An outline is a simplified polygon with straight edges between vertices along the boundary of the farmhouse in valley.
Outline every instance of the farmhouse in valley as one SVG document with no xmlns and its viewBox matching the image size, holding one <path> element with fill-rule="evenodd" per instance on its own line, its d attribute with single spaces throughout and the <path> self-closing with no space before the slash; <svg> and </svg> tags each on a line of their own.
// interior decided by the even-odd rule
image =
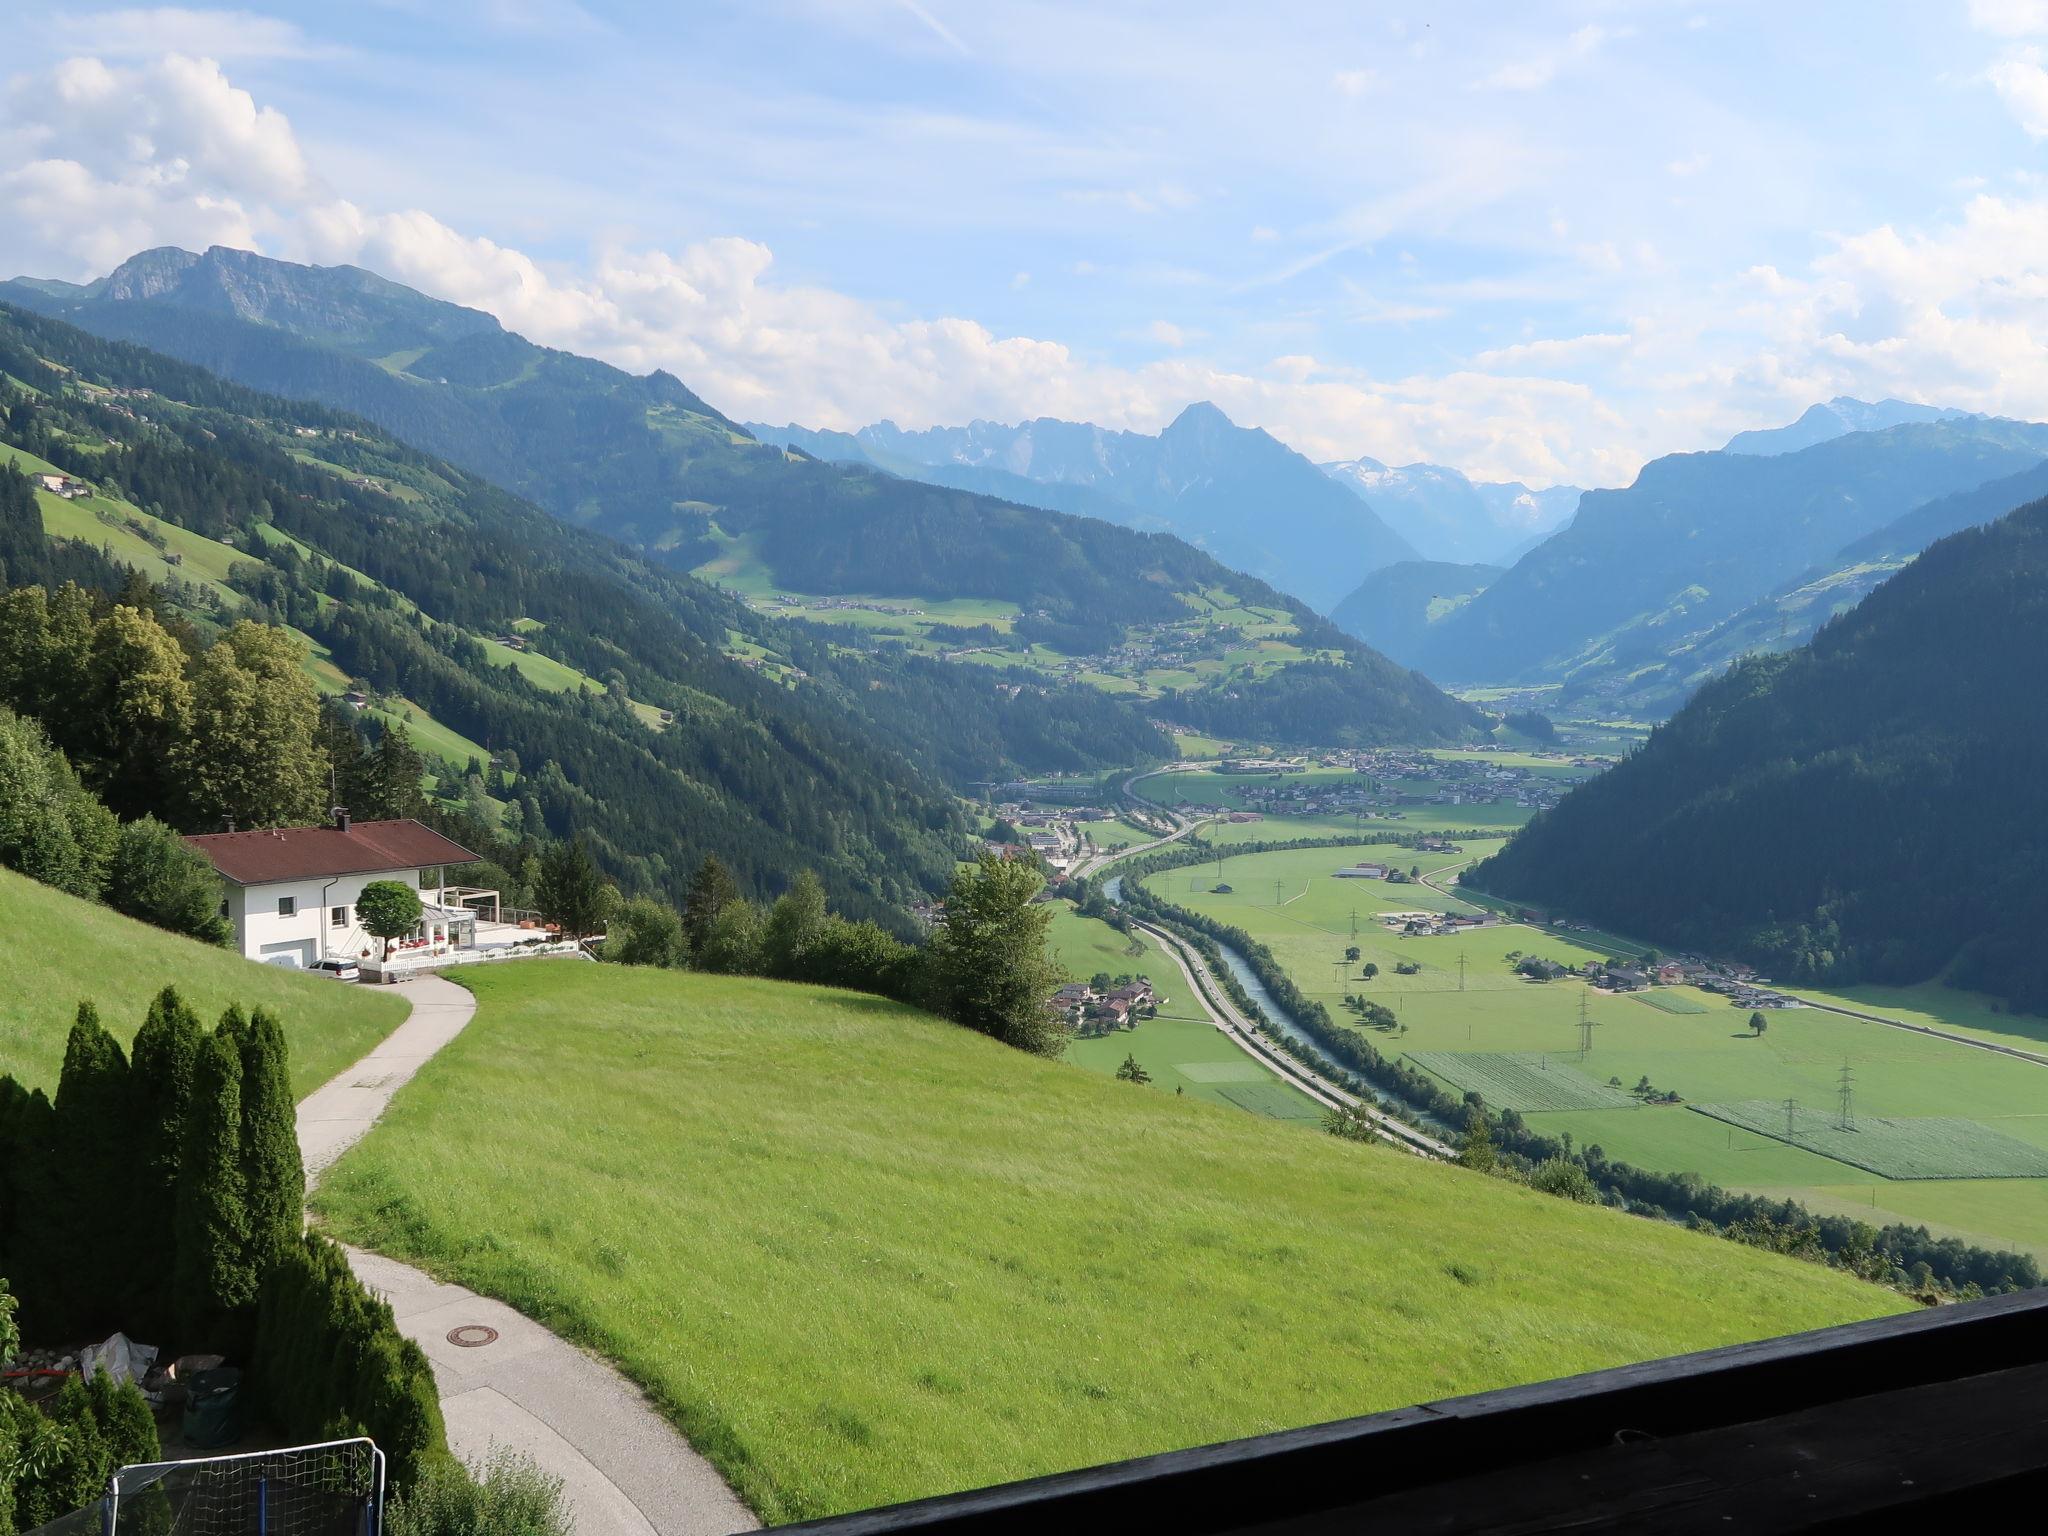
<svg viewBox="0 0 2048 1536">
<path fill-rule="evenodd" d="M 411 938 L 394 941 L 394 951 L 417 950 L 432 953 L 475 948 L 479 943 L 512 942 L 533 936 L 501 921 L 497 892 L 446 885 L 440 876 L 446 866 L 473 863 L 479 856 L 414 819 L 354 822 L 344 809 L 336 809 L 331 825 L 198 835 L 187 839 L 221 874 L 227 891 L 222 910 L 233 926 L 236 946 L 251 960 L 305 969 L 327 960 L 355 960 L 382 953 L 382 944 L 360 925 L 356 904 L 366 884 L 394 880 L 421 892 L 422 923 Z"/>
</svg>

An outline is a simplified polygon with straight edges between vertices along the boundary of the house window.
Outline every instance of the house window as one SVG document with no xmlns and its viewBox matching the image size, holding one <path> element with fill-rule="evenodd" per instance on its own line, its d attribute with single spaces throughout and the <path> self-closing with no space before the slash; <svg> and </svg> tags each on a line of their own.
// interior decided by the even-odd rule
<svg viewBox="0 0 2048 1536">
<path fill-rule="evenodd" d="M 349 910 L 347 906 L 334 906 L 330 912 L 330 925 L 334 928 L 345 928 L 348 924 L 348 914 Z"/>
<path fill-rule="evenodd" d="M 230 905 L 227 899 L 224 898 L 221 902 L 219 908 L 219 914 L 221 918 L 226 919 L 230 917 Z"/>
<path fill-rule="evenodd" d="M 296 910 L 296 901 L 294 897 L 279 897 L 277 901 L 277 915 L 281 918 L 287 918 L 295 916 Z"/>
</svg>

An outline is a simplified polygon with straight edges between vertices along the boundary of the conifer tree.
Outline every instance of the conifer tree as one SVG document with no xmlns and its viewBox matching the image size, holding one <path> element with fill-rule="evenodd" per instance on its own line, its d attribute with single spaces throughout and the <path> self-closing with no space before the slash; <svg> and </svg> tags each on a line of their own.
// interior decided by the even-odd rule
<svg viewBox="0 0 2048 1536">
<path fill-rule="evenodd" d="M 240 1154 L 242 1065 L 239 1051 L 229 1036 L 218 1033 L 203 1038 L 196 1056 L 191 1099 L 184 1117 L 178 1172 L 174 1296 L 178 1325 L 192 1341 L 217 1337 L 220 1329 L 255 1300 L 257 1278 L 249 1261 L 250 1237 Z"/>
<path fill-rule="evenodd" d="M 170 1277 L 174 1274 L 177 1226 L 178 1174 L 185 1116 L 192 1097 L 197 1058 L 205 1038 L 198 1015 L 168 986 L 153 1001 L 133 1044 L 130 1076 L 136 1129 L 136 1151 L 131 1182 L 133 1197 L 129 1221 L 132 1250 L 141 1260 L 131 1267 L 131 1301 L 135 1327 L 141 1337 L 163 1336 L 173 1323 Z"/>
<path fill-rule="evenodd" d="M 295 1128 L 295 1107 L 290 1083 L 287 1045 L 279 1022 L 266 1010 L 258 1008 L 248 1022 L 241 1044 L 241 1164 L 251 1240 L 251 1258 L 258 1281 L 297 1244 L 303 1225 L 305 1181 Z"/>
<path fill-rule="evenodd" d="M 687 892 L 684 913 L 685 935 L 691 955 L 697 954 L 704 944 L 720 911 L 741 896 L 738 885 L 724 864 L 714 855 L 707 855 L 697 868 Z"/>
<path fill-rule="evenodd" d="M 53 1300 L 61 1299 L 61 1330 L 97 1326 L 117 1310 L 126 1263 L 123 1245 L 109 1238 L 129 1214 L 131 1176 L 136 1148 L 129 1065 L 118 1043 L 102 1024 L 93 1003 L 81 1001 L 69 1036 L 55 1104 L 54 1145 L 57 1184 L 49 1228 L 66 1282 Z"/>
</svg>

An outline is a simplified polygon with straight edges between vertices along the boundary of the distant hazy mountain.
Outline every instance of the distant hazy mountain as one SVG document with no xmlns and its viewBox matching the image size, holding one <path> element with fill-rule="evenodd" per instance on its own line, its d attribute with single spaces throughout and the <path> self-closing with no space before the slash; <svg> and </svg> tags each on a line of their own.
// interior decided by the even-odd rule
<svg viewBox="0 0 2048 1536">
<path fill-rule="evenodd" d="M 1838 396 L 1831 401 L 1809 407 L 1796 421 L 1784 427 L 1740 432 L 1728 442 L 1725 452 L 1765 456 L 1795 452 L 1849 433 L 1879 431 L 1903 424 L 1965 418 L 1978 414 L 1953 409 L 1916 404 L 1890 399 L 1874 403 Z"/>
<path fill-rule="evenodd" d="M 1841 435 L 1797 452 L 1769 456 L 1723 453 L 1673 455 L 1648 464 L 1630 488 L 1587 491 L 1570 526 L 1553 535 L 1477 596 L 1433 626 L 1421 652 L 1421 665 L 1434 678 L 1461 683 L 1566 679 L 1592 666 L 1624 672 L 1661 662 L 1684 638 L 1726 619 L 1801 573 L 1827 567 L 1837 552 L 1925 503 L 2034 468 L 2048 455 L 2048 427 L 1989 418 L 1957 418 Z"/>
<path fill-rule="evenodd" d="M 1009 425 L 978 420 L 966 426 L 907 431 L 886 420 L 852 434 L 748 424 L 756 436 L 839 461 L 870 464 L 900 475 L 1061 510 L 1108 518 L 1140 529 L 1172 533 L 1324 610 L 1375 569 L 1417 556 L 1417 550 L 1367 505 L 1263 430 L 1238 427 L 1212 403 L 1190 405 L 1157 436 L 1045 418 Z"/>
<path fill-rule="evenodd" d="M 1422 463 L 1393 468 L 1369 457 L 1320 465 L 1324 472 L 1369 502 L 1382 518 L 1432 562 L 1508 564 L 1572 517 L 1583 491 L 1576 486 L 1559 486 L 1536 492 L 1517 482 L 1499 483 L 1475 482 L 1453 468 Z"/>
<path fill-rule="evenodd" d="M 1390 657 L 1409 665 L 1426 651 L 1431 630 L 1465 605 L 1503 574 L 1502 566 L 1421 561 L 1398 563 L 1375 572 L 1330 611 L 1331 622 Z"/>
<path fill-rule="evenodd" d="M 2048 690 L 2048 502 L 2034 502 L 1989 525 L 1943 538 L 1805 646 L 1783 655 L 1751 658 L 1705 687 L 1637 752 L 1541 815 L 1465 878 L 1491 893 L 1540 902 L 1673 944 L 1744 955 L 1781 980 L 1912 984 L 1938 977 L 1995 994 L 2020 1011 L 2048 1012 L 2048 972 L 2041 966 L 2041 864 L 2048 855 Z"/>
</svg>

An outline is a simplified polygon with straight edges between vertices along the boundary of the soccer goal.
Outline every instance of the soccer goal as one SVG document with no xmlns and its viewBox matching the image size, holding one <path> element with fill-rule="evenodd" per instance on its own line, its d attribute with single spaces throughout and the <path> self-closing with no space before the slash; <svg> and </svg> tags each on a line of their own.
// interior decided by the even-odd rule
<svg viewBox="0 0 2048 1536">
<path fill-rule="evenodd" d="M 183 1461 L 133 1465 L 119 1469 L 99 1505 L 44 1528 L 52 1536 L 381 1536 L 385 1482 L 385 1456 L 368 1438 L 356 1438 L 320 1444 Z"/>
</svg>

